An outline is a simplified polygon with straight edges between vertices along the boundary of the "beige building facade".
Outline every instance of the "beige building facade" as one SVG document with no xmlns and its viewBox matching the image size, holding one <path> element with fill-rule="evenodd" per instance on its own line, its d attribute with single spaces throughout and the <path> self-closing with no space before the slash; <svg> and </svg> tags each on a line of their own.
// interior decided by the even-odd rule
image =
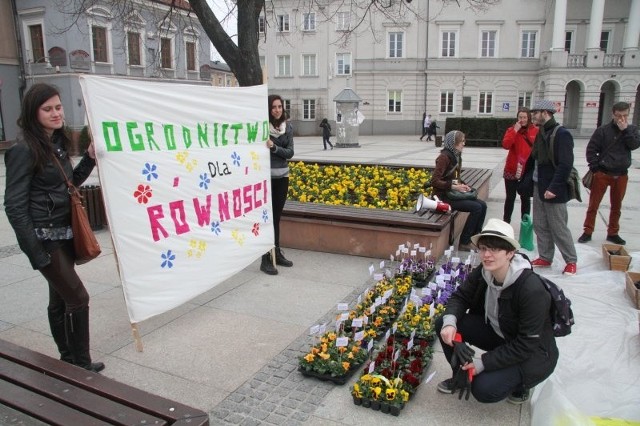
<svg viewBox="0 0 640 426">
<path fill-rule="evenodd" d="M 360 134 L 420 134 L 423 112 L 431 114 L 443 131 L 446 117 L 515 117 L 518 106 L 530 106 L 536 99 L 545 98 L 556 102 L 559 120 L 576 134 L 589 135 L 597 126 L 610 120 L 612 103 L 623 100 L 631 103 L 633 123 L 640 121 L 636 105 L 640 98 L 640 0 L 501 0 L 484 11 L 470 10 L 466 1 L 428 0 L 411 2 L 388 0 L 399 13 L 396 18 L 379 13 L 365 15 L 362 9 L 347 7 L 352 2 L 278 0 L 269 3 L 261 21 L 261 52 L 268 77 L 269 93 L 277 93 L 284 97 L 297 133 L 303 135 L 319 134 L 319 122 L 326 117 L 333 122 L 339 119 L 333 99 L 347 86 L 363 99 L 358 109 L 365 119 L 360 126 Z"/>
</svg>

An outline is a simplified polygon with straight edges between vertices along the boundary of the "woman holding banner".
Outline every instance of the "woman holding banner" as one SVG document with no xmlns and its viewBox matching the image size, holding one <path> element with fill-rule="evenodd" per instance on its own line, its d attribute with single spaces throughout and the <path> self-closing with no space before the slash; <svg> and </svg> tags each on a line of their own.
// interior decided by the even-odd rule
<svg viewBox="0 0 640 426">
<path fill-rule="evenodd" d="M 74 169 L 65 148 L 70 141 L 64 131 L 64 112 L 59 92 L 55 87 L 43 83 L 33 84 L 24 97 L 18 124 L 22 131 L 14 145 L 5 154 L 6 176 L 6 186 L 4 202 L 6 214 L 15 233 L 20 247 L 27 256 L 33 268 L 38 269 L 48 282 L 49 290 L 48 316 L 52 335 L 60 353 L 62 360 L 97 373 L 105 368 L 103 362 L 92 363 L 89 349 L 89 295 L 74 268 L 75 257 L 71 224 L 71 204 L 65 177 L 57 163 L 61 164 L 65 174 L 78 187 L 91 173 L 95 165 L 95 152 L 92 144 Z"/>
<path fill-rule="evenodd" d="M 294 266 L 292 261 L 286 259 L 279 245 L 280 227 L 280 219 L 287 197 L 289 182 L 289 173 L 288 160 L 294 156 L 293 129 L 286 119 L 283 100 L 279 95 L 268 95 L 270 131 L 270 137 L 267 142 L 267 147 L 270 151 L 271 175 L 271 188 L 275 246 L 275 260 L 277 265 L 288 267 Z M 266 254 L 262 258 L 260 269 L 270 275 L 276 275 L 279 271 L 274 267 L 270 252 Z"/>
</svg>

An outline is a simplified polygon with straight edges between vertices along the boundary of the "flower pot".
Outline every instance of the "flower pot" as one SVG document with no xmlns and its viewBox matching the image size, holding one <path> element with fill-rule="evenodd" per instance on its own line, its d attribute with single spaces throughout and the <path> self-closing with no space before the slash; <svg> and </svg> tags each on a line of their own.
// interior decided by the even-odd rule
<svg viewBox="0 0 640 426">
<path fill-rule="evenodd" d="M 381 405 L 379 401 L 374 400 L 372 401 L 371 402 L 371 406 L 370 408 L 376 411 L 379 411 L 381 409 Z"/>
<path fill-rule="evenodd" d="M 389 404 L 385 402 L 381 402 L 380 405 L 380 411 L 387 414 L 390 412 L 390 406 Z"/>
<path fill-rule="evenodd" d="M 425 279 L 419 278 L 415 278 L 414 277 L 413 282 L 414 287 L 418 288 L 422 288 L 426 287 L 429 281 Z"/>
<path fill-rule="evenodd" d="M 363 399 L 360 397 L 356 397 L 354 394 L 353 396 L 353 400 L 354 404 L 358 406 L 363 404 Z"/>
<path fill-rule="evenodd" d="M 372 407 L 371 406 L 371 400 L 367 398 L 363 398 L 362 402 L 362 406 L 366 408 Z"/>
<path fill-rule="evenodd" d="M 398 416 L 399 415 L 402 408 L 401 406 L 393 405 L 391 406 L 390 407 L 390 414 L 396 416 Z"/>
</svg>

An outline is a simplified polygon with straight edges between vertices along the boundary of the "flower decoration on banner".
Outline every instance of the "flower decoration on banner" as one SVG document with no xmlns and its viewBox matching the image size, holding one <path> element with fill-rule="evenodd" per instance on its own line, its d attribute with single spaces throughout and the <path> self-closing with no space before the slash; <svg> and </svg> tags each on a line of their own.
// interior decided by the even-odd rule
<svg viewBox="0 0 640 426">
<path fill-rule="evenodd" d="M 156 179 L 158 178 L 158 174 L 156 172 L 157 168 L 156 164 L 145 163 L 144 169 L 142 171 L 143 176 L 145 176 L 146 180 L 150 182 L 152 179 Z"/>
<path fill-rule="evenodd" d="M 221 226 L 219 221 L 216 221 L 211 223 L 211 231 L 217 235 L 221 235 L 220 234 L 222 231 Z"/>
<path fill-rule="evenodd" d="M 202 254 L 206 251 L 207 245 L 206 241 L 201 240 L 191 239 L 189 242 L 189 247 L 190 247 L 187 251 L 187 256 L 190 257 L 201 258 Z"/>
<path fill-rule="evenodd" d="M 260 232 L 260 224 L 258 223 L 254 223 L 252 230 L 252 233 L 256 236 L 258 236 Z"/>
<path fill-rule="evenodd" d="M 210 182 L 210 178 L 209 178 L 207 173 L 204 173 L 200 175 L 200 178 L 199 187 L 204 189 L 207 190 Z"/>
<path fill-rule="evenodd" d="M 231 236 L 233 240 L 235 240 L 241 247 L 244 243 L 246 238 L 244 234 L 243 234 L 238 230 L 236 229 L 231 232 Z"/>
<path fill-rule="evenodd" d="M 233 152 L 232 156 L 231 154 L 232 161 L 233 159 L 233 164 L 236 166 L 240 166 L 240 162 L 241 158 L 239 154 L 237 152 Z"/>
<path fill-rule="evenodd" d="M 162 253 L 161 257 L 162 259 L 161 267 L 164 268 L 172 268 L 173 266 L 173 262 L 176 258 L 175 253 L 174 255 L 170 249 L 166 253 Z"/>
<path fill-rule="evenodd" d="M 133 194 L 133 195 L 137 200 L 139 204 L 146 204 L 152 196 L 152 190 L 150 186 L 148 185 L 139 184 Z"/>
<path fill-rule="evenodd" d="M 418 168 L 393 168 L 382 166 L 344 165 L 320 165 L 312 163 L 292 162 L 290 166 L 290 182 L 288 198 L 295 201 L 372 208 L 378 208 L 392 210 L 412 210 L 415 206 L 415 201 L 420 193 L 430 195 L 430 189 L 426 190 L 425 186 L 431 179 L 430 173 L 424 169 Z"/>
<path fill-rule="evenodd" d="M 176 154 L 176 160 L 177 160 L 179 164 L 183 165 L 187 170 L 189 172 L 193 171 L 197 165 L 198 164 L 196 159 L 192 160 L 189 160 L 189 154 L 187 151 L 183 151 Z"/>
<path fill-rule="evenodd" d="M 265 224 L 267 222 L 269 218 L 268 211 L 265 209 L 263 209 L 262 214 L 262 218 Z"/>
<path fill-rule="evenodd" d="M 252 162 L 252 168 L 257 171 L 261 170 L 260 164 L 259 161 L 259 155 L 257 152 L 253 151 L 251 151 L 250 154 Z"/>
</svg>

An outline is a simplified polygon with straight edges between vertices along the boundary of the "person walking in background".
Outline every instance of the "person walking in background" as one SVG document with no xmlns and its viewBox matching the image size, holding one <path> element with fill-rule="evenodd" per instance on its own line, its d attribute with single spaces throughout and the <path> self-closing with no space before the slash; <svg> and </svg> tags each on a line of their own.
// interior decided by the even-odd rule
<svg viewBox="0 0 640 426">
<path fill-rule="evenodd" d="M 331 150 L 333 150 L 334 146 L 333 145 L 330 141 L 331 131 L 331 127 L 329 123 L 327 118 L 323 118 L 319 126 L 320 127 L 322 128 L 323 142 L 324 150 L 327 150 L 327 144 L 329 145 Z"/>
<path fill-rule="evenodd" d="M 502 143 L 503 148 L 509 151 L 506 160 L 503 175 L 505 184 L 506 196 L 503 217 L 503 221 L 510 223 L 518 187 L 519 181 L 524 174 L 526 163 L 537 135 L 538 129 L 531 121 L 531 114 L 528 108 L 522 107 L 518 109 L 517 118 L 517 122 L 511 127 L 506 130 Z M 526 214 L 530 214 L 531 202 L 529 194 L 520 194 L 521 208 L 520 219 Z"/>
<path fill-rule="evenodd" d="M 473 189 L 462 182 L 460 178 L 462 163 L 461 153 L 465 145 L 465 135 L 462 131 L 453 130 L 444 137 L 444 148 L 436 159 L 436 163 L 431 182 L 434 194 L 446 202 L 455 210 L 469 213 L 460 237 L 459 250 L 468 251 L 472 249 L 471 242 L 471 236 L 480 232 L 486 215 L 487 206 L 485 202 L 479 199 L 454 200 L 447 198 L 447 191 L 452 190 L 467 192 Z"/>
<path fill-rule="evenodd" d="M 438 130 L 439 126 L 437 126 L 436 120 L 431 120 L 429 127 L 427 131 L 428 136 L 427 137 L 427 141 L 431 141 L 431 136 L 434 136 L 434 139 L 437 134 L 437 128 Z"/>
<path fill-rule="evenodd" d="M 428 135 L 431 123 L 431 117 L 430 113 L 429 115 L 425 112 L 423 115 L 423 131 L 421 136 L 420 139 L 422 142 L 422 138 L 426 135 Z M 429 137 L 426 139 L 429 140 Z"/>
<path fill-rule="evenodd" d="M 625 245 L 626 241 L 619 236 L 619 224 L 622 202 L 625 196 L 628 180 L 628 170 L 631 164 L 631 151 L 637 149 L 640 145 L 640 134 L 637 126 L 629 124 L 630 105 L 625 102 L 619 102 L 613 105 L 613 116 L 612 121 L 596 129 L 587 145 L 586 154 L 589 169 L 593 174 L 592 183 L 590 189 L 589 203 L 583 227 L 585 232 L 579 237 L 578 242 L 585 243 L 591 240 L 595 225 L 596 216 L 601 201 L 608 187 L 610 187 L 610 212 L 606 240 L 616 244 Z"/>
<path fill-rule="evenodd" d="M 555 246 L 559 249 L 566 264 L 562 274 L 575 275 L 577 271 L 577 255 L 572 236 L 567 224 L 568 220 L 567 204 L 569 197 L 567 180 L 573 166 L 574 158 L 573 150 L 574 142 L 571 133 L 555 121 L 554 116 L 556 110 L 553 102 L 546 100 L 538 100 L 531 110 L 533 122 L 539 126 L 539 131 L 533 146 L 529 161 L 526 167 L 534 167 L 533 172 L 534 191 L 533 198 L 533 222 L 538 244 L 539 257 L 531 262 L 534 267 L 550 267 L 553 261 Z M 554 131 L 553 151 L 551 151 L 551 141 Z"/>
<path fill-rule="evenodd" d="M 28 257 L 32 267 L 41 273 L 47 281 L 49 289 L 48 319 L 52 336 L 58 348 L 61 360 L 95 372 L 102 371 L 106 367 L 102 362 L 93 363 L 90 354 L 89 310 L 89 295 L 74 268 L 75 255 L 71 225 L 71 202 L 65 177 L 59 163 L 70 181 L 76 186 L 80 186 L 90 175 L 96 163 L 93 143 L 89 147 L 78 164 L 74 169 L 65 147 L 71 142 L 64 131 L 64 113 L 59 91 L 51 85 L 39 83 L 33 85 L 24 96 L 18 121 L 21 131 L 15 145 L 5 152 L 6 182 L 4 204 L 6 213 L 21 249 Z"/>
<path fill-rule="evenodd" d="M 276 265 L 290 267 L 294 264 L 285 257 L 280 247 L 280 220 L 287 196 L 289 183 L 289 168 L 287 160 L 291 159 L 294 154 L 293 128 L 286 120 L 286 114 L 283 107 L 284 103 L 279 95 L 268 95 L 270 137 L 265 144 L 270 151 L 271 177 L 271 189 L 274 230 L 275 258 Z M 274 266 L 270 251 L 262 256 L 260 269 L 270 275 L 275 275 L 279 272 Z"/>
<path fill-rule="evenodd" d="M 534 274 L 528 260 L 516 251 L 520 248 L 511 225 L 492 217 L 480 234 L 472 236 L 473 243 L 478 247 L 481 264 L 474 269 L 449 299 L 443 316 L 438 319 L 435 326 L 445 355 L 453 370 L 455 376 L 438 384 L 438 391 L 448 394 L 453 393 L 457 375 L 472 371 L 471 393 L 479 402 L 492 403 L 505 399 L 514 404 L 522 404 L 529 399 L 531 389 L 551 375 L 556 366 L 559 356 L 549 312 L 552 302 L 551 297 L 538 275 Z M 486 352 L 478 354 L 465 343 L 476 346 Z M 457 333 L 464 342 L 455 339 Z"/>
</svg>

